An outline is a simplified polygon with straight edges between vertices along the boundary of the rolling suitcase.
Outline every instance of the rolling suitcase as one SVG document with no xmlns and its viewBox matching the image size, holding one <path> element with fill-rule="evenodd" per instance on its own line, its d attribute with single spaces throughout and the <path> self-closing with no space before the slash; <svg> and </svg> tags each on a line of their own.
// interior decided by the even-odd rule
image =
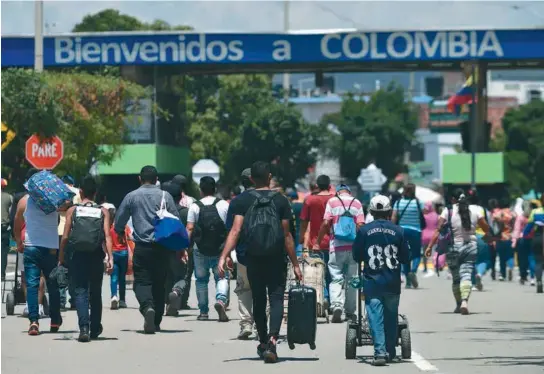
<svg viewBox="0 0 544 374">
<path fill-rule="evenodd" d="M 317 320 L 317 297 L 315 288 L 302 285 L 295 285 L 289 289 L 288 304 L 287 339 L 288 343 L 290 349 L 294 349 L 296 344 L 308 344 L 313 351 L 316 347 L 315 342 L 316 338 Z"/>
</svg>

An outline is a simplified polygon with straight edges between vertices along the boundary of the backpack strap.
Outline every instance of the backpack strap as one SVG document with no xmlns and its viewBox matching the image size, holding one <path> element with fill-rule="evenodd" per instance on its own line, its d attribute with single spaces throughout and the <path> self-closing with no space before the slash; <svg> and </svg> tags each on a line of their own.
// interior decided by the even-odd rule
<svg viewBox="0 0 544 374">
<path fill-rule="evenodd" d="M 410 199 L 402 211 L 397 221 L 397 225 L 400 222 L 405 212 L 409 206 L 411 202 L 414 199 Z M 398 207 L 400 207 L 400 201 L 402 200 L 399 200 L 397 204 Z"/>
<path fill-rule="evenodd" d="M 221 201 L 221 199 L 217 198 L 216 197 L 212 205 L 212 206 L 216 206 L 217 203 Z"/>
<path fill-rule="evenodd" d="M 345 212 L 348 211 L 349 207 L 347 210 L 344 203 L 339 194 L 337 192 L 336 196 L 342 205 L 342 208 L 343 206 Z M 351 203 L 350 206 L 351 208 Z"/>
<path fill-rule="evenodd" d="M 200 209 L 204 207 L 204 204 L 199 200 L 194 203 L 200 208 Z"/>
</svg>

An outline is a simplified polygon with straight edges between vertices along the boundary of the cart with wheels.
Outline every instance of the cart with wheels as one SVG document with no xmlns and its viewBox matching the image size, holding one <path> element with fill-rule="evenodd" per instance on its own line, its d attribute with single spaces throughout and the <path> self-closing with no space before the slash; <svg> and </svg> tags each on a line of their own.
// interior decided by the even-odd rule
<svg viewBox="0 0 544 374">
<path fill-rule="evenodd" d="M 325 278 L 326 265 L 324 261 L 319 258 L 308 257 L 304 258 L 299 258 L 299 261 L 303 275 L 304 280 L 304 284 L 313 288 L 316 290 L 317 302 L 317 318 L 325 318 L 326 323 L 330 322 L 327 305 L 325 304 L 324 291 L 326 283 Z M 285 321 L 287 321 L 288 292 L 291 286 L 297 284 L 292 264 L 288 262 L 287 277 L 285 296 L 284 311 Z"/>
<path fill-rule="evenodd" d="M 358 347 L 367 346 L 373 346 L 373 342 L 371 334 L 368 320 L 365 309 L 362 304 L 364 299 L 364 294 L 361 286 L 357 287 L 358 293 L 358 306 L 357 319 L 349 321 L 347 324 L 345 347 L 345 359 L 356 359 Z M 399 314 L 397 341 L 397 346 L 401 346 L 401 355 L 402 359 L 411 359 L 411 337 L 408 320 L 406 316 L 402 314 Z M 361 266 L 358 266 L 358 275 L 360 281 L 361 279 Z"/>
<path fill-rule="evenodd" d="M 7 290 L 8 286 L 7 287 L 8 282 L 11 283 L 10 281 L 4 280 L 3 285 L 3 292 L 2 299 L 5 300 L 6 308 L 6 315 L 14 315 L 15 307 L 18 304 L 23 304 L 26 302 L 24 294 L 21 283 L 19 277 L 19 258 L 20 254 L 18 253 L 16 257 L 15 272 L 12 288 L 8 291 L 6 296 L 4 299 L 4 294 Z"/>
</svg>

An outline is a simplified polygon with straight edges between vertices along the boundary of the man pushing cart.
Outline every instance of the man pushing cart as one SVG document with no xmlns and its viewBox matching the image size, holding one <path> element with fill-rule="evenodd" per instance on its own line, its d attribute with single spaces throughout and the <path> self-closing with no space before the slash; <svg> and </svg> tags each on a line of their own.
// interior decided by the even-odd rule
<svg viewBox="0 0 544 374">
<path fill-rule="evenodd" d="M 409 332 L 406 317 L 398 314 L 401 289 L 401 264 L 408 264 L 410 260 L 410 248 L 405 238 L 403 229 L 390 221 L 391 213 L 391 204 L 388 196 L 378 195 L 371 199 L 369 209 L 375 220 L 359 229 L 352 250 L 354 260 L 358 265 L 358 273 L 361 274 L 361 265 L 364 265 L 360 279 L 364 290 L 365 307 L 366 317 L 361 311 L 361 293 L 359 289 L 359 308 L 357 321 L 349 322 L 346 339 L 346 358 L 355 358 L 357 346 L 364 345 L 365 339 L 364 334 L 369 332 L 374 346 L 374 358 L 371 365 L 382 366 L 397 359 L 396 350 L 397 343 L 401 340 L 402 358 L 410 358 L 411 353 Z M 359 285 L 353 285 L 361 289 Z"/>
</svg>

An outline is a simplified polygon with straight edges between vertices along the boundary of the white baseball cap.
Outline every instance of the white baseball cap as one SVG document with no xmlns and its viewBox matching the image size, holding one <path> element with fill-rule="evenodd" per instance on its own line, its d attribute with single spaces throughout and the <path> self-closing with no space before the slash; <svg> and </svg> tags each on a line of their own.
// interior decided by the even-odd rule
<svg viewBox="0 0 544 374">
<path fill-rule="evenodd" d="M 371 199 L 370 203 L 369 210 L 379 212 L 391 211 L 391 206 L 390 199 L 387 197 L 383 195 L 376 195 Z"/>
</svg>

